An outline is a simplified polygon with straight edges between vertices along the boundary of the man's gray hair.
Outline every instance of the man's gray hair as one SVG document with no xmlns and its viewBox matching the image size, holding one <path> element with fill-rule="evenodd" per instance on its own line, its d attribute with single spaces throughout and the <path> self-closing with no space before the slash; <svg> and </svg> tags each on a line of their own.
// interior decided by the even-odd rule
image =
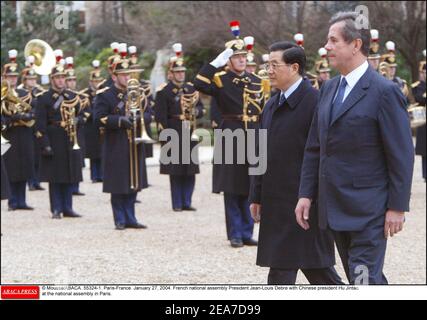
<svg viewBox="0 0 427 320">
<path fill-rule="evenodd" d="M 356 20 L 359 16 L 359 13 L 355 12 L 338 12 L 331 18 L 329 22 L 329 26 L 339 22 L 344 21 L 345 22 L 344 26 L 341 31 L 344 40 L 348 43 L 356 39 L 361 39 L 362 41 L 361 51 L 363 55 L 367 56 L 369 55 L 370 41 L 370 30 L 356 26 Z"/>
</svg>

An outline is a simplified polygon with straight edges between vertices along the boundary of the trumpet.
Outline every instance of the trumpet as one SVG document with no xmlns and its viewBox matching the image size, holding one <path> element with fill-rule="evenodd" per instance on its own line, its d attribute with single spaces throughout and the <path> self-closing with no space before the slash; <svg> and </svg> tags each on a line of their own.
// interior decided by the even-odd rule
<svg viewBox="0 0 427 320">
<path fill-rule="evenodd" d="M 194 132 L 197 128 L 197 116 L 196 111 L 197 113 L 196 105 L 199 100 L 199 93 L 200 92 L 196 91 L 195 92 L 188 94 L 182 94 L 180 97 L 180 105 L 183 116 L 183 120 L 185 121 L 189 121 L 191 126 L 193 130 L 193 132 L 191 136 L 191 141 L 200 141 L 200 137 Z"/>
<path fill-rule="evenodd" d="M 133 124 L 132 128 L 127 130 L 128 139 L 130 156 L 129 155 L 130 167 L 130 188 L 135 191 L 139 186 L 139 170 L 138 151 L 137 146 L 141 143 L 146 143 L 150 144 L 156 142 L 150 138 L 146 130 L 144 118 L 144 112 L 148 105 L 148 99 L 143 90 L 141 90 L 139 81 L 133 78 L 127 81 L 127 98 L 125 110 L 126 110 L 126 115 L 132 118 Z M 140 119 L 141 130 L 140 135 L 138 133 L 138 115 Z"/>
<path fill-rule="evenodd" d="M 61 105 L 61 117 L 62 119 L 61 126 L 65 128 L 65 132 L 66 131 L 73 146 L 72 149 L 74 150 L 78 150 L 81 148 L 78 144 L 77 130 L 76 113 L 76 106 L 79 100 L 77 95 L 75 98 L 69 101 L 63 101 Z"/>
</svg>

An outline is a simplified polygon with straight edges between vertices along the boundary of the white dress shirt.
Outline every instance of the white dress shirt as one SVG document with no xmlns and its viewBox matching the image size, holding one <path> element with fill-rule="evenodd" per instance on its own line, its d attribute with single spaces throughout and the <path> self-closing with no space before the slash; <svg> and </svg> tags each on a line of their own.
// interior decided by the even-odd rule
<svg viewBox="0 0 427 320">
<path fill-rule="evenodd" d="M 285 98 L 288 99 L 288 98 L 299 86 L 303 79 L 300 76 L 299 80 L 298 80 L 288 88 L 285 92 L 281 91 L 281 97 L 284 93 Z"/>
<path fill-rule="evenodd" d="M 346 79 L 347 83 L 344 94 L 343 98 L 343 102 L 344 102 L 346 98 L 357 83 L 367 70 L 369 66 L 368 62 L 365 60 L 360 66 L 356 68 L 345 76 L 341 76 L 340 80 L 340 84 L 341 82 L 343 77 Z M 334 100 L 335 100 L 337 93 L 338 95 L 338 89 L 335 95 Z"/>
</svg>

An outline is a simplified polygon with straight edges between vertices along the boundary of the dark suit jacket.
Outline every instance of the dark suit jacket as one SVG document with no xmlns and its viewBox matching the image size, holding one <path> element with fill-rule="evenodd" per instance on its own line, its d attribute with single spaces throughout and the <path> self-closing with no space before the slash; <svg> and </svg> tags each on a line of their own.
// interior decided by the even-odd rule
<svg viewBox="0 0 427 320">
<path fill-rule="evenodd" d="M 306 269 L 331 267 L 335 264 L 334 249 L 334 244 L 332 236 L 328 231 L 322 231 L 316 226 L 317 222 L 316 206 L 312 207 L 310 218 L 311 228 L 307 231 L 303 230 L 296 222 L 294 210 L 297 203 L 301 169 L 304 153 L 304 149 L 318 98 L 318 91 L 312 87 L 310 80 L 305 79 L 283 104 L 279 105 L 279 93 L 273 96 L 267 103 L 262 113 L 261 129 L 267 129 L 267 169 L 264 175 L 252 176 L 250 202 L 260 203 L 262 207 L 257 258 L 257 264 L 261 266 L 288 269 Z"/>
<path fill-rule="evenodd" d="M 335 231 L 359 231 L 364 229 L 370 222 L 384 214 L 387 209 L 393 209 L 399 211 L 409 211 L 409 205 L 414 159 L 414 153 L 408 114 L 405 108 L 405 98 L 397 85 L 381 76 L 369 67 L 347 97 L 335 119 L 329 121 L 330 110 L 340 79 L 339 75 L 323 85 L 320 94 L 317 112 L 314 117 L 305 151 L 299 197 L 317 198 L 319 209 L 319 226 L 324 229 L 328 225 Z"/>
</svg>

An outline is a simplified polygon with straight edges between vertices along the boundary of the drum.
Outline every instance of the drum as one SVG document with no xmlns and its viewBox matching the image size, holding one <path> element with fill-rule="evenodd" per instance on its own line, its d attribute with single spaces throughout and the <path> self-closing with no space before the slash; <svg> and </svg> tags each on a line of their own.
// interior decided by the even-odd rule
<svg viewBox="0 0 427 320">
<path fill-rule="evenodd" d="M 410 117 L 411 128 L 416 128 L 425 124 L 426 124 L 426 107 L 417 105 L 413 106 L 408 107 L 409 118 Z"/>
</svg>

